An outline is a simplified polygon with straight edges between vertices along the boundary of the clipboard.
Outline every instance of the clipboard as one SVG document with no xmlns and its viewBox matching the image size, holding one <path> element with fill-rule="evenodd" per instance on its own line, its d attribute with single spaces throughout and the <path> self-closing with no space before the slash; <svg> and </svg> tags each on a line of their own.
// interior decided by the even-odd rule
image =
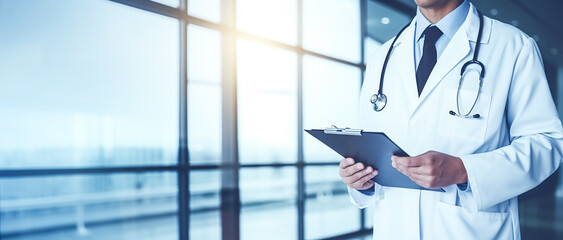
<svg viewBox="0 0 563 240">
<path fill-rule="evenodd" d="M 422 187 L 400 172 L 391 165 L 391 156 L 410 156 L 398 146 L 382 132 L 368 132 L 361 129 L 339 128 L 334 127 L 323 129 L 311 129 L 305 131 L 345 158 L 353 158 L 356 162 L 360 162 L 378 169 L 379 174 L 371 179 L 383 186 L 445 192 L 442 188 L 436 189 L 430 189 Z"/>
</svg>

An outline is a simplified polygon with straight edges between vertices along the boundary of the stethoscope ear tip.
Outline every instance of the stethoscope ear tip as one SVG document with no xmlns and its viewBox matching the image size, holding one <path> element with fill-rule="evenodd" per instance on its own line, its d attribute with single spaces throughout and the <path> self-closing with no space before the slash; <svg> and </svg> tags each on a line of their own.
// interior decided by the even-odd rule
<svg viewBox="0 0 563 240">
<path fill-rule="evenodd" d="M 473 118 L 475 119 L 480 118 L 480 114 L 468 115 L 461 115 L 457 113 L 452 110 L 450 110 L 449 113 L 450 115 L 455 116 L 456 116 L 464 118 Z"/>
</svg>

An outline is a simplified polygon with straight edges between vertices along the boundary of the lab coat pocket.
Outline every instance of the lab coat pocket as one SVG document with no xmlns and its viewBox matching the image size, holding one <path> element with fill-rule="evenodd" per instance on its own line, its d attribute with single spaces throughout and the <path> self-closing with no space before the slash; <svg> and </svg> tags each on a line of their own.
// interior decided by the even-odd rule
<svg viewBox="0 0 563 240">
<path fill-rule="evenodd" d="M 433 239 L 477 239 L 481 240 L 496 239 L 513 239 L 513 232 L 512 221 L 508 212 L 476 212 L 472 213 L 467 211 L 462 207 L 451 205 L 441 202 L 437 202 L 433 218 L 432 226 L 433 234 Z"/>
<path fill-rule="evenodd" d="M 441 137 L 447 137 L 448 142 L 455 143 L 459 140 L 465 142 L 472 142 L 479 145 L 485 140 L 487 123 L 491 101 L 491 96 L 484 93 L 480 93 L 476 102 L 475 102 L 476 92 L 462 90 L 460 93 L 459 103 L 459 107 L 462 114 L 466 114 L 471 108 L 474 102 L 476 103 L 469 115 L 479 114 L 479 118 L 467 118 L 451 115 L 450 111 L 458 112 L 458 99 L 457 89 L 447 89 L 444 93 L 444 97 L 441 108 L 437 135 Z"/>
</svg>

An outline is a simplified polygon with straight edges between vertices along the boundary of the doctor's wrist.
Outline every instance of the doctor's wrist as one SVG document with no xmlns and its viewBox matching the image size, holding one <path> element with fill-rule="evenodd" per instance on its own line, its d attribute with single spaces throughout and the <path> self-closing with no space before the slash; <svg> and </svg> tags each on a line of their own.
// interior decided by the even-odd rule
<svg viewBox="0 0 563 240">
<path fill-rule="evenodd" d="M 457 175 L 458 177 L 456 183 L 457 184 L 466 184 L 468 183 L 468 179 L 467 172 L 464 165 L 462 160 L 458 157 L 456 157 L 456 160 L 458 164 L 458 168 L 459 172 Z"/>
</svg>

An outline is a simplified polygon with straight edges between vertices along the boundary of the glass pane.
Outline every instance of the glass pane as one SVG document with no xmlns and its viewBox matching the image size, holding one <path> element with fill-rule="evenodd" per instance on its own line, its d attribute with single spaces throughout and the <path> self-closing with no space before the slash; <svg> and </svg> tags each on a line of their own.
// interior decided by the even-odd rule
<svg viewBox="0 0 563 240">
<path fill-rule="evenodd" d="M 364 63 L 368 61 L 370 56 L 373 55 L 382 44 L 395 36 L 399 30 L 411 21 L 411 17 L 388 6 L 377 1 L 367 1 L 367 20 L 366 22 L 367 36 L 364 40 L 365 42 L 365 55 Z"/>
<path fill-rule="evenodd" d="M 368 37 L 372 38 L 378 42 L 383 43 L 391 39 L 396 36 L 400 29 L 411 22 L 412 19 L 413 18 L 405 14 L 378 1 L 367 1 L 367 20 L 366 25 L 367 33 Z"/>
<path fill-rule="evenodd" d="M 81 1 L 65 0 L 37 1 L 3 1 L 0 10 L 0 93 L 0 116 L 10 116 L 0 118 L 0 168 L 71 167 L 152 164 L 172 164 L 177 161 L 178 137 L 178 61 L 179 57 L 178 40 L 178 21 L 173 19 L 112 2 L 88 0 Z"/>
<path fill-rule="evenodd" d="M 217 239 L 221 239 L 221 231 L 220 200 L 221 176 L 219 171 L 213 170 L 207 171 L 190 171 L 190 178 L 190 239 L 204 239 L 208 240 Z"/>
<path fill-rule="evenodd" d="M 237 26 L 240 30 L 274 40 L 293 45 L 297 44 L 297 0 L 237 0 Z"/>
<path fill-rule="evenodd" d="M 359 0 L 303 0 L 303 45 L 305 49 L 349 61 L 359 63 L 361 60 L 361 41 Z"/>
<path fill-rule="evenodd" d="M 296 204 L 297 190 L 297 170 L 292 167 L 287 167 L 283 168 L 272 168 L 240 169 L 240 183 L 241 213 L 240 219 L 241 229 L 241 239 L 249 240 L 278 239 L 297 239 L 297 208 Z"/>
<path fill-rule="evenodd" d="M 188 14 L 192 16 L 213 22 L 219 22 L 221 19 L 221 0 L 188 0 Z"/>
<path fill-rule="evenodd" d="M 150 0 L 152 1 L 160 3 L 173 7 L 175 7 L 175 8 L 179 6 L 179 0 Z"/>
<path fill-rule="evenodd" d="M 359 68 L 311 56 L 305 55 L 303 61 L 303 120 L 305 129 L 317 128 L 323 128 L 335 125 L 338 127 L 349 127 L 353 128 L 357 127 L 357 115 L 361 73 Z M 310 162 L 329 161 L 333 161 L 337 162 L 341 160 L 340 156 L 332 150 L 310 135 L 304 134 L 304 148 L 305 160 Z"/>
<path fill-rule="evenodd" d="M 351 205 L 346 186 L 341 180 L 338 174 L 338 166 L 325 166 L 321 167 L 305 167 L 306 198 L 305 209 L 305 239 L 317 239 L 330 237 L 356 231 L 360 229 L 360 210 L 352 204 Z"/>
<path fill-rule="evenodd" d="M 138 239 L 142 240 L 163 239 L 178 239 L 177 204 L 177 175 L 171 171 L 160 173 L 131 173 L 34 177 L 8 178 L 0 179 L 0 218 L 1 239 L 78 239 L 82 238 L 95 240 L 116 239 Z"/>
<path fill-rule="evenodd" d="M 221 107 L 221 35 L 217 31 L 193 25 L 188 25 L 188 137 L 188 143 L 190 158 L 190 164 L 202 164 L 219 163 L 221 160 L 222 132 Z"/>
<path fill-rule="evenodd" d="M 237 49 L 238 101 L 239 152 L 241 163 L 290 162 L 295 162 L 297 155 L 297 70 L 296 53 L 271 47 L 245 40 L 239 40 Z M 276 129 L 276 134 L 272 134 L 264 129 Z"/>
</svg>

